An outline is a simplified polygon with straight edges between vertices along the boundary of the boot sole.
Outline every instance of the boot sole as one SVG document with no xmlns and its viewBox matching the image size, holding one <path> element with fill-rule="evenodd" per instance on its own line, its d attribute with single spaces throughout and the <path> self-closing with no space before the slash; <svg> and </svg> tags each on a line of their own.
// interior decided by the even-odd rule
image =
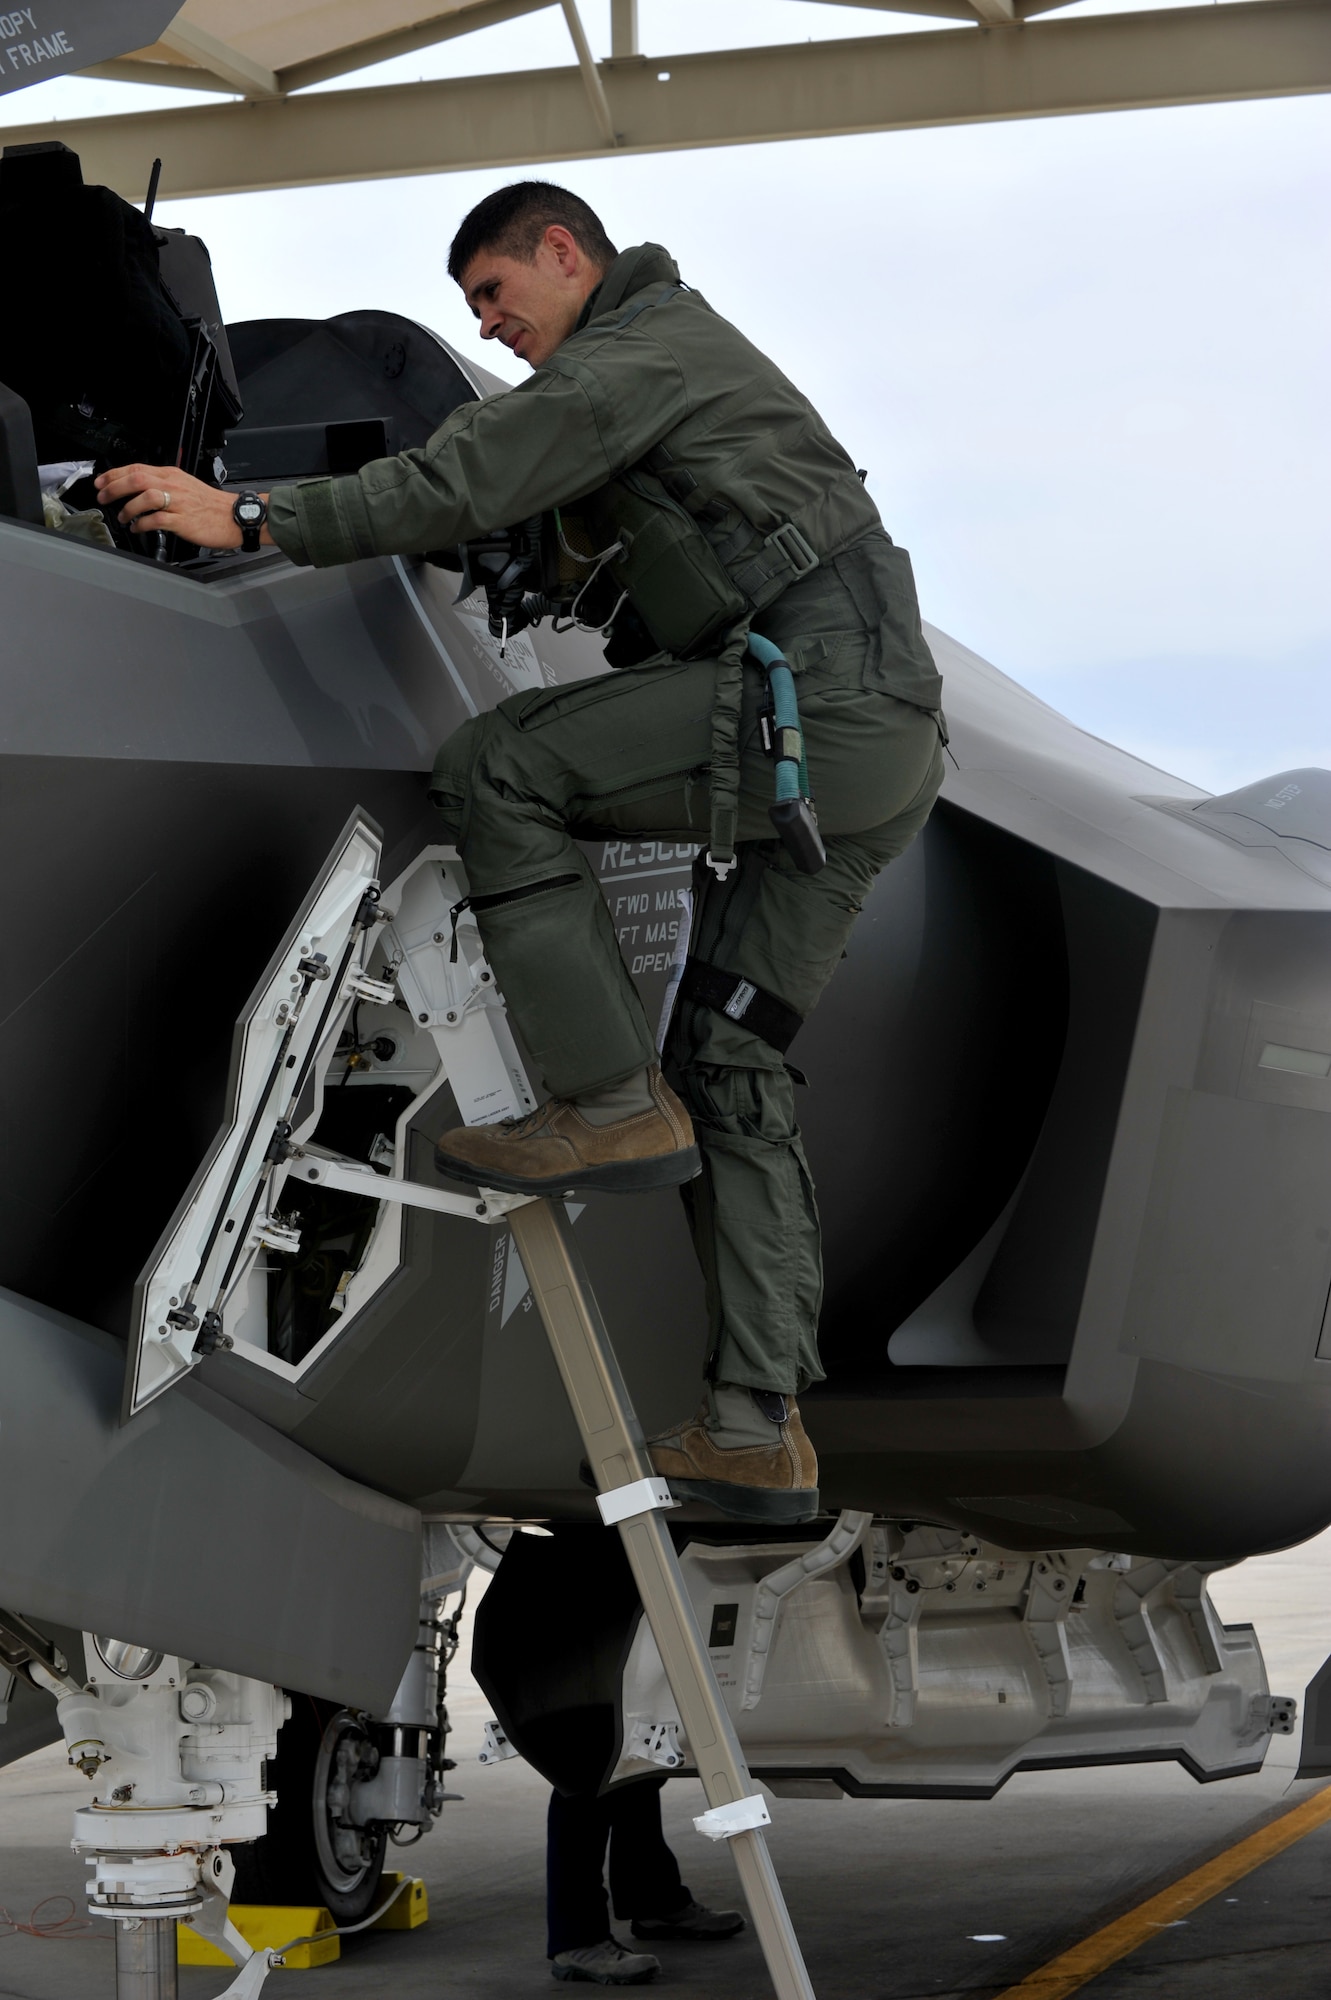
<svg viewBox="0 0 1331 2000">
<path fill-rule="evenodd" d="M 701 1170 L 700 1150 L 696 1144 L 665 1155 L 579 1168 L 557 1176 L 530 1177 L 484 1168 L 436 1150 L 436 1165 L 441 1174 L 474 1186 L 505 1192 L 554 1197 L 582 1191 L 635 1192 L 681 1185 L 697 1177 Z"/>
<path fill-rule="evenodd" d="M 801 1524 L 815 1518 L 820 1510 L 819 1489 L 773 1490 L 742 1486 L 729 1482 L 669 1477 L 667 1482 L 673 1497 L 682 1504 L 701 1504 L 732 1519 L 763 1525 L 787 1526 Z"/>
<path fill-rule="evenodd" d="M 697 1931 L 684 1929 L 653 1931 L 639 1931 L 635 1925 L 631 1933 L 635 1941 L 652 1944 L 669 1943 L 711 1943 L 728 1940 L 742 1933 L 747 1926 L 742 1918 L 739 1923 L 733 1927 L 708 1931 Z"/>
<path fill-rule="evenodd" d="M 632 1974 L 616 1976 L 598 1975 L 580 1968 L 551 1965 L 553 1978 L 562 1981 L 624 1986 L 648 1983 L 657 1977 L 657 1968 Z"/>
</svg>

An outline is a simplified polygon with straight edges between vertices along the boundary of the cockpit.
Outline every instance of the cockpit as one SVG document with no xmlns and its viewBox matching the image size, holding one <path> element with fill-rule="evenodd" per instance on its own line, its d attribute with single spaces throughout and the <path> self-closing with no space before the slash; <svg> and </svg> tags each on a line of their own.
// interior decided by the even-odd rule
<svg viewBox="0 0 1331 2000">
<path fill-rule="evenodd" d="M 370 460 L 423 444 L 449 413 L 489 385 L 466 374 L 441 341 L 418 323 L 386 311 L 353 311 L 322 321 L 283 318 L 223 323 L 209 252 L 200 237 L 154 223 L 150 198 L 141 210 L 106 187 L 85 184 L 78 155 L 59 140 L 5 148 L 0 159 L 0 219 L 12 305 L 0 323 L 0 516 L 208 580 L 281 555 L 201 550 L 171 534 L 134 534 L 97 503 L 94 475 L 120 463 L 175 465 L 217 486 L 265 488 L 280 481 L 354 472 Z"/>
</svg>

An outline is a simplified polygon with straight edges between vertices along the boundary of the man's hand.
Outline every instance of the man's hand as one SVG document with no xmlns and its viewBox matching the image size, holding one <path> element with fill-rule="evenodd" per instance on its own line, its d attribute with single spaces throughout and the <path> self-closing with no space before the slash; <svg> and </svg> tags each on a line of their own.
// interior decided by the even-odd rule
<svg viewBox="0 0 1331 2000">
<path fill-rule="evenodd" d="M 95 482 L 100 503 L 106 507 L 124 501 L 117 519 L 138 534 L 164 530 L 200 547 L 219 549 L 239 548 L 243 532 L 232 516 L 236 493 L 214 488 L 176 468 L 132 464 L 99 474 Z M 272 546 L 272 538 L 265 525 L 260 534 L 261 543 Z"/>
</svg>

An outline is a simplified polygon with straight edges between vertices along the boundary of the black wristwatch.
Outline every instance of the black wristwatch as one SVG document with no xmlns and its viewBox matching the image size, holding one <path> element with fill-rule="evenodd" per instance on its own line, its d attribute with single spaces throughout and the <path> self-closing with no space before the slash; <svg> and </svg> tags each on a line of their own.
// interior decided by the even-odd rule
<svg viewBox="0 0 1331 2000">
<path fill-rule="evenodd" d="M 242 552 L 252 553 L 259 551 L 261 530 L 268 518 L 268 507 L 263 498 L 255 491 L 243 491 L 236 499 L 233 506 L 233 518 L 242 531 Z"/>
</svg>

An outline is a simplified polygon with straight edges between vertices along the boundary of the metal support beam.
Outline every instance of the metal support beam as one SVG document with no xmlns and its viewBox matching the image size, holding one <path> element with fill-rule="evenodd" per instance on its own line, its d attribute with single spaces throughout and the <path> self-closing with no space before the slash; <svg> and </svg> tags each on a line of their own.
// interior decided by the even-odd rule
<svg viewBox="0 0 1331 2000">
<path fill-rule="evenodd" d="M 275 73 L 189 21 L 178 18 L 159 38 L 163 45 L 248 97 L 272 98 L 280 95 L 281 87 Z"/>
<path fill-rule="evenodd" d="M 123 58 L 90 65 L 76 73 L 83 77 L 177 89 L 196 90 L 212 94 L 233 92 L 235 87 L 209 71 L 190 65 L 168 63 L 163 61 Z"/>
<path fill-rule="evenodd" d="M 611 43 L 612 59 L 617 60 L 637 57 L 641 53 L 640 46 L 638 11 L 638 0 L 611 0 Z"/>
<path fill-rule="evenodd" d="M 410 27 L 377 36 L 289 66 L 276 74 L 275 82 L 284 93 L 341 76 L 544 9 L 552 0 L 474 0 L 474 4 L 414 23 Z M 81 75 L 176 88 L 194 88 L 211 91 L 236 87 L 210 70 L 130 57 L 89 66 Z M 940 0 L 940 4 L 957 4 L 965 11 L 964 0 Z M 159 39 L 171 46 L 169 33 Z"/>
<path fill-rule="evenodd" d="M 624 152 L 646 152 L 992 120 L 1331 91 L 1331 7 L 1322 0 L 1230 0 L 1232 4 L 1047 20 L 1001 29 L 951 30 L 662 59 L 671 81 L 658 83 L 655 63 L 626 63 L 610 72 L 615 124 Z M 101 119 L 63 121 L 59 134 L 83 156 L 86 176 L 138 199 L 152 158 L 163 157 L 162 198 L 477 168 L 511 167 L 588 157 L 604 151 L 589 132 L 583 78 L 572 68 L 305 95 L 274 101 L 197 106 Z M 47 122 L 6 131 L 10 144 L 50 137 Z"/>
<path fill-rule="evenodd" d="M 903 12 L 974 21 L 978 20 L 1001 24 L 1020 22 L 1074 4 L 1074 0 L 1013 0 L 1010 6 L 1007 0 L 809 0 L 809 4 L 844 4 L 879 12 Z"/>
<path fill-rule="evenodd" d="M 583 27 L 575 0 L 561 0 L 561 5 L 575 50 L 584 85 L 597 127 L 606 146 L 613 147 L 617 144 L 616 130 L 602 81 Z"/>
<path fill-rule="evenodd" d="M 813 4 L 844 4 L 878 12 L 909 12 L 974 21 L 977 13 L 969 0 L 813 0 Z M 1070 5 L 1072 0 L 1048 0 L 1051 5 Z"/>
<path fill-rule="evenodd" d="M 289 66 L 279 73 L 283 89 L 292 92 L 375 64 L 543 10 L 551 0 L 475 0 L 475 4 L 421 21 L 405 28 Z"/>
</svg>

